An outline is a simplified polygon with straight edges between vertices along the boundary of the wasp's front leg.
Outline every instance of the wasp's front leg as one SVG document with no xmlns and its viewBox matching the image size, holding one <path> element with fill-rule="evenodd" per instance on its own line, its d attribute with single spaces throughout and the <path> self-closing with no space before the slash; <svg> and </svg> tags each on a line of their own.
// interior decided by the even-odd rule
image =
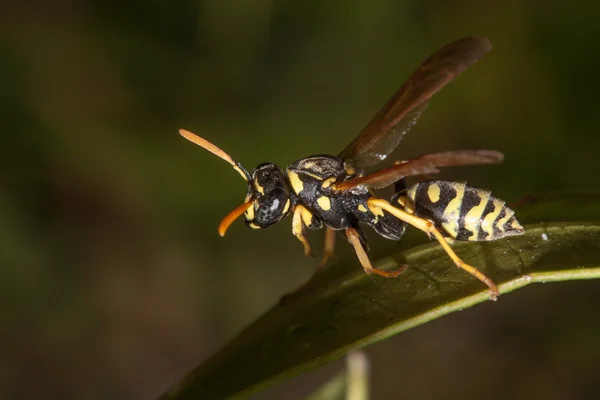
<svg viewBox="0 0 600 400">
<path fill-rule="evenodd" d="M 310 243 L 304 234 L 305 227 L 310 226 L 312 223 L 314 216 L 308 209 L 301 205 L 296 205 L 294 210 L 292 222 L 292 232 L 298 239 L 302 244 L 304 248 L 304 252 L 305 256 L 309 257 L 313 257 L 313 255 Z"/>
</svg>

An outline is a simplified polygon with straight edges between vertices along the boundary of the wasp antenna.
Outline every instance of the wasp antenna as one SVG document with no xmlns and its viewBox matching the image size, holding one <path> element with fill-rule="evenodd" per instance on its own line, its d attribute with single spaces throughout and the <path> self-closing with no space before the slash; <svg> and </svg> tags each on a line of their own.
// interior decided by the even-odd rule
<svg viewBox="0 0 600 400">
<path fill-rule="evenodd" d="M 218 231 L 220 236 L 223 237 L 226 233 L 227 230 L 232 223 L 239 217 L 246 212 L 249 207 L 252 207 L 252 200 L 250 200 L 237 207 L 228 214 L 223 219 L 219 225 Z"/>
<path fill-rule="evenodd" d="M 205 139 L 187 130 L 183 129 L 179 129 L 180 135 L 191 142 L 196 144 L 205 149 L 229 163 L 247 182 L 251 179 L 249 174 L 245 168 L 238 162 L 231 158 L 228 154 L 218 147 Z"/>
</svg>

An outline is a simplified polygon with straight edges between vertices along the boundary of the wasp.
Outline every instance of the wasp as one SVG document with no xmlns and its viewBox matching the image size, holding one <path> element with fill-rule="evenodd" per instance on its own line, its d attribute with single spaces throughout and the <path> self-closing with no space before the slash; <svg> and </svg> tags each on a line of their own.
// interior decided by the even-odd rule
<svg viewBox="0 0 600 400">
<path fill-rule="evenodd" d="M 384 161 L 396 148 L 403 137 L 415 124 L 427 106 L 430 98 L 491 50 L 489 39 L 476 37 L 465 37 L 442 47 L 421 64 L 352 142 L 337 155 L 317 155 L 303 158 L 287 166 L 284 170 L 272 163 L 259 164 L 250 174 L 241 164 L 215 145 L 203 138 L 183 129 L 179 131 L 182 136 L 228 162 L 247 183 L 247 193 L 244 202 L 228 214 L 221 222 L 218 229 L 219 235 L 224 236 L 230 224 L 243 214 L 246 226 L 255 229 L 269 228 L 292 213 L 292 232 L 302 244 L 306 255 L 312 255 L 311 246 L 305 235 L 305 229 L 326 229 L 324 253 L 320 266 L 325 265 L 334 252 L 336 231 L 341 232 L 353 247 L 365 272 L 389 278 L 398 276 L 407 266 L 391 271 L 385 271 L 374 268 L 367 255 L 368 245 L 360 224 L 368 225 L 386 239 L 400 240 L 408 225 L 418 228 L 431 238 L 435 238 L 456 265 L 488 286 L 491 299 L 495 300 L 499 293 L 495 283 L 476 268 L 462 261 L 449 245 L 454 241 L 490 241 L 524 233 L 512 210 L 501 200 L 492 196 L 489 191 L 476 188 L 461 182 L 435 180 L 423 181 L 408 187 L 406 177 L 439 173 L 439 167 L 500 163 L 504 158 L 502 153 L 489 150 L 460 150 L 428 154 L 406 161 L 396 162 L 390 167 L 367 174 L 363 170 Z M 377 196 L 374 191 L 394 184 L 396 193 L 388 201 Z"/>
</svg>

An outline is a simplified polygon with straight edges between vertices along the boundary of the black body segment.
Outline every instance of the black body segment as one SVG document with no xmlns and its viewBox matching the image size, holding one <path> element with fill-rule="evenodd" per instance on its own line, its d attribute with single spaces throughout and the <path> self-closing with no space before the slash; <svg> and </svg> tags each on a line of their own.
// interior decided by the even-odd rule
<svg viewBox="0 0 600 400">
<path fill-rule="evenodd" d="M 506 206 L 505 202 L 492 196 L 489 191 L 476 188 L 461 182 L 433 180 L 417 183 L 404 192 L 400 192 L 392 198 L 392 204 L 401 205 L 407 211 L 419 217 L 432 221 L 446 235 L 454 239 L 462 241 L 490 241 L 509 236 L 522 234 L 524 230 L 515 218 L 513 210 Z"/>
<path fill-rule="evenodd" d="M 335 230 L 342 230 L 355 227 L 361 238 L 361 242 L 366 244 L 366 240 L 358 228 L 358 223 L 363 223 L 372 227 L 378 233 L 386 238 L 393 240 L 399 240 L 405 232 L 406 224 L 385 211 L 381 210 L 376 214 L 369 208 L 367 202 L 374 195 L 365 187 L 360 185 L 348 190 L 341 191 L 335 190 L 335 185 L 350 179 L 362 176 L 363 172 L 338 157 L 332 156 L 312 156 L 298 161 L 287 167 L 287 175 L 293 192 L 297 197 L 297 202 L 312 211 L 313 218 L 323 222 L 326 226 Z M 307 224 L 308 229 L 316 229 Z"/>
</svg>

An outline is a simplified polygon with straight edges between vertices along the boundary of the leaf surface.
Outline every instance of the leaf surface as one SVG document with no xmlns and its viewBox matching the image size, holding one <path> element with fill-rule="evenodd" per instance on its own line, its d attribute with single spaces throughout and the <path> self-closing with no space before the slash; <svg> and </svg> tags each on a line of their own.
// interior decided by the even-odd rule
<svg viewBox="0 0 600 400">
<path fill-rule="evenodd" d="M 487 288 L 480 282 L 455 266 L 437 243 L 427 243 L 379 259 L 374 266 L 388 270 L 398 268 L 398 264 L 408 264 L 409 268 L 399 278 L 389 279 L 366 275 L 357 263 L 335 264 L 314 278 L 311 283 L 312 291 L 283 305 L 277 305 L 260 317 L 211 358 L 163 395 L 160 399 L 204 399 L 238 397 L 242 398 L 299 374 L 344 356 L 348 351 L 371 344 L 431 320 L 488 300 Z M 527 234 L 487 243 L 457 243 L 452 246 L 462 259 L 480 269 L 497 283 L 502 295 L 535 282 L 544 282 L 600 278 L 600 194 L 574 194 L 531 198 L 516 208 L 518 219 L 525 227 Z"/>
</svg>

